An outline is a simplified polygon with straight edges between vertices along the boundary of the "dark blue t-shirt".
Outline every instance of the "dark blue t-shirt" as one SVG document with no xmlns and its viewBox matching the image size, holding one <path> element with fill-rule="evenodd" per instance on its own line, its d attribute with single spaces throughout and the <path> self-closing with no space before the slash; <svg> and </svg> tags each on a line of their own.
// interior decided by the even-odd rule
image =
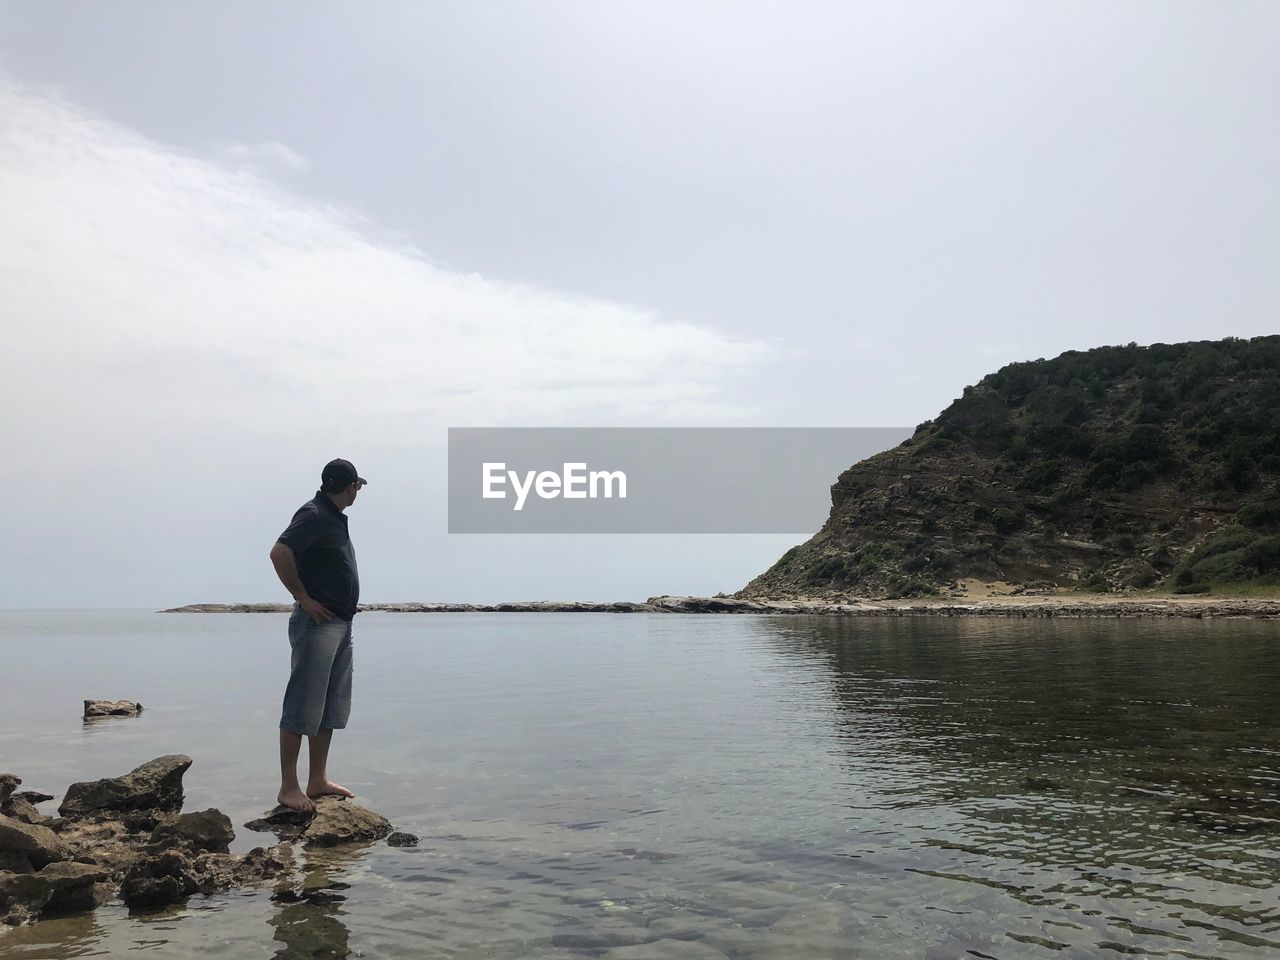
<svg viewBox="0 0 1280 960">
<path fill-rule="evenodd" d="M 316 496 L 296 511 L 290 524 L 278 538 L 278 542 L 287 545 L 294 553 L 301 582 L 309 596 L 328 607 L 337 617 L 350 622 L 358 611 L 359 583 L 355 554 L 348 532 L 346 515 L 320 490 Z"/>
</svg>

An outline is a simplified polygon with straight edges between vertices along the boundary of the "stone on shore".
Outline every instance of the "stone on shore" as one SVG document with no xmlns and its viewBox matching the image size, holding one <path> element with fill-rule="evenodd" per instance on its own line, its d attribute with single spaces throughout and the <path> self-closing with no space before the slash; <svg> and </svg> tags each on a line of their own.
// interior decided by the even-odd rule
<svg viewBox="0 0 1280 960">
<path fill-rule="evenodd" d="M 17 786 L 21 784 L 22 780 L 16 776 L 10 773 L 0 773 L 0 805 L 6 803 L 15 790 Z"/>
<path fill-rule="evenodd" d="M 235 836 L 230 819 L 219 810 L 213 808 L 203 811 L 181 814 L 177 818 L 162 822 L 155 827 L 151 834 L 152 844 L 164 844 L 171 847 L 182 845 L 197 851 L 227 853 Z"/>
<path fill-rule="evenodd" d="M 5 803 L 0 806 L 0 813 L 29 824 L 48 825 L 52 819 L 40 813 L 33 803 L 20 794 L 15 794 Z"/>
<path fill-rule="evenodd" d="M 234 856 L 227 851 L 234 835 L 229 818 L 215 809 L 181 815 L 182 775 L 193 761 L 187 756 L 176 755 L 157 758 L 120 777 L 72 785 L 64 799 L 61 819 L 49 820 L 36 812 L 34 804 L 54 798 L 34 791 L 12 792 L 21 781 L 13 775 L 0 775 L 4 798 L 0 820 L 0 923 L 15 924 L 58 913 L 93 909 L 118 893 L 132 909 L 161 907 L 197 892 L 206 894 L 278 876 L 292 861 L 292 850 L 287 844 Z M 45 819 L 49 825 L 24 821 L 23 816 Z"/>
<path fill-rule="evenodd" d="M 228 855 L 217 853 L 203 853 L 196 856 L 193 864 L 203 894 L 244 884 L 249 884 L 276 877 L 290 868 L 293 863 L 293 848 L 286 843 L 267 848 L 257 847 L 242 855 Z"/>
<path fill-rule="evenodd" d="M 156 855 L 141 858 L 134 862 L 124 876 L 120 889 L 120 896 L 131 909 L 154 909 L 165 906 L 197 892 L 200 886 L 189 859 L 176 850 L 167 850 Z"/>
<path fill-rule="evenodd" d="M 27 860 L 33 868 L 39 869 L 47 864 L 72 858 L 73 852 L 67 843 L 49 828 L 39 824 L 32 824 L 0 814 L 0 850 L 19 855 Z"/>
<path fill-rule="evenodd" d="M 54 795 L 38 791 L 29 790 L 27 791 L 22 791 L 12 794 L 14 798 L 25 800 L 33 804 L 36 804 L 54 799 Z"/>
<path fill-rule="evenodd" d="M 269 831 L 284 839 L 298 838 L 306 846 L 333 846 L 346 843 L 366 842 L 383 839 L 392 832 L 392 826 L 386 818 L 345 798 L 328 796 L 317 799 L 317 810 L 313 813 L 302 813 L 279 805 L 264 817 L 245 824 L 246 828 L 255 831 Z"/>
<path fill-rule="evenodd" d="M 124 700 L 115 701 L 101 700 L 84 700 L 83 719 L 92 719 L 101 717 L 118 716 L 129 717 L 138 716 L 143 710 L 141 703 Z"/>
<path fill-rule="evenodd" d="M 261 818 L 253 820 L 244 824 L 245 828 L 254 832 L 273 832 L 280 840 L 292 840 L 298 838 L 313 817 L 313 813 L 296 811 L 279 804 Z"/>
<path fill-rule="evenodd" d="M 18 874 L 0 873 L 0 922 L 15 924 L 47 915 L 92 909 L 110 898 L 109 871 L 98 865 L 66 861 L 47 864 L 39 872 Z"/>
<path fill-rule="evenodd" d="M 47 825 L 51 820 L 36 809 L 35 804 L 52 798 L 52 796 L 34 791 L 13 792 L 15 787 L 21 784 L 21 779 L 11 774 L 0 774 L 0 814 L 6 815 L 16 820 L 31 824 Z"/>
<path fill-rule="evenodd" d="M 253 883 L 278 876 L 292 864 L 292 850 L 286 845 L 271 849 L 255 848 L 245 855 L 228 855 L 222 852 L 205 852 L 192 855 L 184 848 L 174 848 L 145 854 L 133 861 L 125 873 L 120 886 L 120 896 L 131 910 L 147 911 L 162 908 L 197 893 L 208 894 L 242 884 Z"/>
<path fill-rule="evenodd" d="M 183 755 L 167 755 L 145 763 L 124 776 L 93 781 L 73 783 L 68 789 L 58 811 L 62 816 L 83 815 L 100 811 L 121 811 L 155 809 L 175 811 L 180 810 L 183 800 L 182 776 L 193 762 L 190 757 Z"/>
</svg>

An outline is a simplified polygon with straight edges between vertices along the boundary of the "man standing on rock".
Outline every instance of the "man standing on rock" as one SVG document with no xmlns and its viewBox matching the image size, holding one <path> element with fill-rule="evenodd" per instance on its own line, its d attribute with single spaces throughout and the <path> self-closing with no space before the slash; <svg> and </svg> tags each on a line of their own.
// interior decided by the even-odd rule
<svg viewBox="0 0 1280 960">
<path fill-rule="evenodd" d="M 354 796 L 351 790 L 328 779 L 326 765 L 333 730 L 345 728 L 350 710 L 352 675 L 352 622 L 357 610 L 359 587 L 357 567 L 344 510 L 353 503 L 365 482 L 348 460 L 335 458 L 323 467 L 321 488 L 314 498 L 300 507 L 269 553 L 278 577 L 296 601 L 287 627 L 291 649 L 291 671 L 284 697 L 279 737 L 282 782 L 277 802 L 296 811 L 314 811 L 316 798 L 327 795 Z M 305 792 L 297 779 L 297 762 L 303 735 L 308 736 L 310 771 Z"/>
</svg>

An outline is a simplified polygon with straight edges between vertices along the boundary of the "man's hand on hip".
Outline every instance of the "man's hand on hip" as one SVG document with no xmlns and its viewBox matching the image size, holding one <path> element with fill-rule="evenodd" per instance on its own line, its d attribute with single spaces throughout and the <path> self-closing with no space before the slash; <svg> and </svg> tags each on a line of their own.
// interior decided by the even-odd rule
<svg viewBox="0 0 1280 960">
<path fill-rule="evenodd" d="M 318 623 L 323 623 L 327 622 L 333 618 L 333 614 L 327 607 L 308 596 L 298 601 L 300 607 Z"/>
</svg>

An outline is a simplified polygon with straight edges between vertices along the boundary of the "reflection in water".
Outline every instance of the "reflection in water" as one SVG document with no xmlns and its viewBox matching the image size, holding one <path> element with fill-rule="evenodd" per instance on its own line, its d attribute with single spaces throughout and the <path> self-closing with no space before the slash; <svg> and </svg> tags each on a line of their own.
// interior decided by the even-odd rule
<svg viewBox="0 0 1280 960">
<path fill-rule="evenodd" d="M 1274 694 L 1280 656 L 1270 624 L 1246 624 L 1233 634 L 1199 624 L 1168 624 L 1155 634 L 1125 625 L 1034 620 L 1016 628 L 997 622 L 774 618 L 767 622 L 778 650 L 829 667 L 832 695 L 840 710 L 835 726 L 853 788 L 852 818 L 894 828 L 908 841 L 946 853 L 942 861 L 925 857 L 908 871 L 997 889 L 1032 908 L 1065 910 L 1063 931 L 1088 930 L 1098 947 L 1148 945 L 1280 947 L 1276 844 L 1280 831 L 1280 702 Z M 1013 938 L 1065 949 L 1072 936 L 1006 933 Z"/>
<path fill-rule="evenodd" d="M 349 884 L 336 878 L 357 859 L 366 848 L 361 845 L 307 850 L 305 865 L 300 879 L 296 876 L 284 879 L 279 883 L 271 899 L 280 906 L 267 922 L 274 928 L 273 940 L 283 945 L 272 955 L 278 960 L 342 960 L 352 954 L 349 944 L 350 932 L 341 918 Z"/>
</svg>

